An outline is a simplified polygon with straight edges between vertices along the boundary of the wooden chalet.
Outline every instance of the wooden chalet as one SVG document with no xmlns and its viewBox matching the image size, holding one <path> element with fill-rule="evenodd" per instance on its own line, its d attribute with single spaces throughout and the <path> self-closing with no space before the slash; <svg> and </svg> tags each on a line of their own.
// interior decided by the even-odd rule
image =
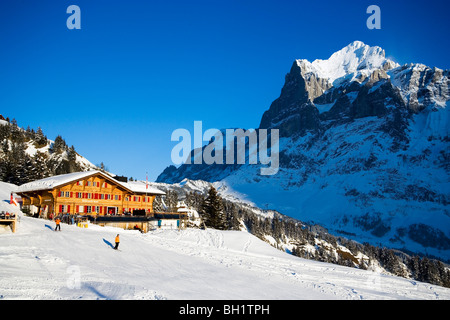
<svg viewBox="0 0 450 320">
<path fill-rule="evenodd" d="M 156 196 L 165 194 L 165 193 L 142 182 L 132 181 L 126 182 L 117 180 L 102 171 L 95 171 L 80 172 L 65 174 L 46 178 L 21 185 L 16 192 L 23 199 L 23 209 L 31 214 L 44 218 L 52 218 L 59 215 L 99 217 L 106 216 L 130 216 L 153 217 L 153 202 Z"/>
</svg>

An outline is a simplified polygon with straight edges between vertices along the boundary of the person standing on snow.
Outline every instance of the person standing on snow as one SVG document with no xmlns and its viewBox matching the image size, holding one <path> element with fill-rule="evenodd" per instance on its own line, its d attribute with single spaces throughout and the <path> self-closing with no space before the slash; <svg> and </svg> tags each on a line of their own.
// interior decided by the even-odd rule
<svg viewBox="0 0 450 320">
<path fill-rule="evenodd" d="M 55 220 L 56 225 L 55 230 L 56 232 L 59 228 L 59 231 L 61 231 L 60 224 L 61 221 L 59 217 L 58 216 Z"/>
<path fill-rule="evenodd" d="M 117 250 L 120 242 L 119 235 L 118 233 L 117 236 L 115 238 L 115 245 L 114 249 Z"/>
</svg>

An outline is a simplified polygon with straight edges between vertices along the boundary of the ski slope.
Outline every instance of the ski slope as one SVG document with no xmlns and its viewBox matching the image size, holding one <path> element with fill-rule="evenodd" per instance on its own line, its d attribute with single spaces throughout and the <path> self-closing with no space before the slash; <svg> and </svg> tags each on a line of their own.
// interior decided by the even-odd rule
<svg viewBox="0 0 450 320">
<path fill-rule="evenodd" d="M 154 300 L 177 300 L 259 299 L 263 300 L 352 299 L 450 299 L 450 289 L 372 272 L 302 259 L 280 251 L 246 232 L 190 229 L 184 230 L 161 230 L 142 234 L 137 231 L 90 225 L 86 229 L 62 223 L 61 232 L 53 231 L 54 223 L 50 221 L 21 216 L 17 234 L 3 230 L 0 234 L 0 299 L 78 300 L 109 299 L 114 300 L 139 299 Z M 121 238 L 120 251 L 112 250 L 114 238 L 118 232 Z"/>
</svg>

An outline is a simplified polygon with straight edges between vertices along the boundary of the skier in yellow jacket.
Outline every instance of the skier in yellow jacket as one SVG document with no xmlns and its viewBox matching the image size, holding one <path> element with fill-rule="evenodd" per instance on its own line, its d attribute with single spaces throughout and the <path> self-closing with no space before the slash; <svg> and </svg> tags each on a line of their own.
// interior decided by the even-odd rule
<svg viewBox="0 0 450 320">
<path fill-rule="evenodd" d="M 114 249 L 117 250 L 120 242 L 119 234 L 117 234 L 117 236 L 115 238 L 115 245 Z"/>
</svg>

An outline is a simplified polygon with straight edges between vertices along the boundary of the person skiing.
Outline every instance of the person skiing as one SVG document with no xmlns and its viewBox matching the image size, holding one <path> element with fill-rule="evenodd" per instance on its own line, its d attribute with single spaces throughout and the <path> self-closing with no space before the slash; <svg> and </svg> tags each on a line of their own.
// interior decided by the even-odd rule
<svg viewBox="0 0 450 320">
<path fill-rule="evenodd" d="M 58 216 L 55 220 L 56 225 L 55 230 L 56 232 L 57 230 L 61 231 L 60 224 L 61 221 L 59 217 Z"/>
<path fill-rule="evenodd" d="M 119 235 L 118 233 L 117 236 L 115 238 L 115 245 L 114 249 L 117 250 L 120 242 Z"/>
</svg>

